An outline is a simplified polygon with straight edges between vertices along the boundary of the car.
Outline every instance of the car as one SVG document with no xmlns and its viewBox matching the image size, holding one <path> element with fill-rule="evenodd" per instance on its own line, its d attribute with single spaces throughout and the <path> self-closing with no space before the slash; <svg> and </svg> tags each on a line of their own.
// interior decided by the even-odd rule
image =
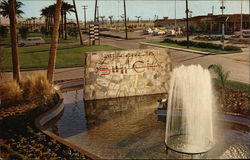
<svg viewBox="0 0 250 160">
<path fill-rule="evenodd" d="M 39 45 L 45 43 L 44 39 L 41 37 L 29 37 L 25 40 L 20 40 L 19 43 L 20 46 L 24 46 Z"/>
<path fill-rule="evenodd" d="M 250 37 L 250 30 L 242 30 L 242 36 L 245 37 Z M 241 33 L 241 31 L 238 31 L 234 32 L 235 37 L 240 37 Z"/>
</svg>

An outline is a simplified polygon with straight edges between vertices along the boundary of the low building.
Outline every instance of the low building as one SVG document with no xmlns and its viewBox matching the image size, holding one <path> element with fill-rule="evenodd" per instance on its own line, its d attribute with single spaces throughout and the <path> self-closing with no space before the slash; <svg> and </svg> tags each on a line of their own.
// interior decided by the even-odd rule
<svg viewBox="0 0 250 160">
<path fill-rule="evenodd" d="M 220 33 L 222 30 L 222 23 L 225 23 L 225 32 L 228 33 L 232 33 L 236 31 L 239 31 L 241 27 L 241 14 L 231 14 L 217 15 L 209 14 L 207 15 L 198 16 L 190 17 L 189 20 L 189 25 L 195 27 L 197 32 L 217 33 Z M 163 19 L 156 20 L 155 23 L 155 27 L 161 27 L 174 28 L 176 22 L 176 27 L 181 27 L 185 28 L 186 26 L 186 20 L 185 18 L 181 19 L 168 19 L 168 17 L 164 17 Z M 244 29 L 250 29 L 250 14 L 243 14 L 242 27 Z"/>
</svg>

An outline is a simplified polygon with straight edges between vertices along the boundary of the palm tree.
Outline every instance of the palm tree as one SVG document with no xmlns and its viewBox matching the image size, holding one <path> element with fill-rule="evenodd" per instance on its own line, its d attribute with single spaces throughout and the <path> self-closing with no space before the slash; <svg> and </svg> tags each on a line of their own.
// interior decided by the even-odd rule
<svg viewBox="0 0 250 160">
<path fill-rule="evenodd" d="M 58 34 L 60 19 L 62 4 L 62 0 L 57 0 L 55 7 L 54 20 L 53 31 L 51 41 L 50 51 L 48 64 L 47 77 L 48 81 L 51 83 L 53 83 L 54 79 L 54 73 L 55 67 L 56 57 L 58 42 Z"/>
<path fill-rule="evenodd" d="M 66 41 L 67 39 L 67 33 L 68 35 L 67 30 L 67 13 L 71 14 L 69 13 L 74 12 L 75 12 L 74 7 L 74 6 L 65 2 L 63 2 L 62 7 L 62 14 L 63 12 L 62 16 L 63 15 L 62 19 L 64 19 L 64 23 L 63 21 L 64 25 L 64 35 L 65 33 L 64 38 Z"/>
<path fill-rule="evenodd" d="M 213 64 L 209 66 L 208 69 L 211 69 L 216 73 L 217 77 L 217 81 L 220 82 L 218 83 L 222 85 L 222 90 L 219 91 L 222 105 L 222 108 L 225 104 L 226 106 L 226 95 L 225 88 L 228 81 L 229 73 L 230 73 L 229 71 L 225 71 L 221 65 L 219 64 Z"/>
<path fill-rule="evenodd" d="M 229 71 L 225 71 L 221 65 L 219 64 L 213 64 L 209 66 L 208 69 L 211 69 L 216 73 L 217 79 L 222 86 L 224 89 L 226 85 L 228 80 L 229 74 L 230 72 Z"/>
<path fill-rule="evenodd" d="M 113 16 L 110 16 L 108 17 L 110 21 L 110 24 L 112 24 L 112 22 Z"/>
<path fill-rule="evenodd" d="M 13 79 L 17 81 L 18 83 L 20 80 L 20 72 L 19 59 L 18 44 L 16 28 L 16 16 L 21 16 L 24 12 L 20 9 L 23 4 L 22 2 L 18 2 L 15 0 L 7 0 L 9 1 L 4 0 L 4 1 L 0 3 L 0 14 L 4 17 L 9 17 L 10 23 L 10 31 L 12 50 L 12 56 L 13 74 Z"/>
<path fill-rule="evenodd" d="M 4 17 L 9 17 L 10 11 L 10 1 L 3 0 L 0 4 L 0 15 L 2 15 Z M 16 7 L 15 12 L 16 16 L 22 17 L 21 16 L 21 14 L 25 13 L 20 9 L 22 7 L 23 3 L 18 1 L 15 1 L 15 9 Z"/>
</svg>

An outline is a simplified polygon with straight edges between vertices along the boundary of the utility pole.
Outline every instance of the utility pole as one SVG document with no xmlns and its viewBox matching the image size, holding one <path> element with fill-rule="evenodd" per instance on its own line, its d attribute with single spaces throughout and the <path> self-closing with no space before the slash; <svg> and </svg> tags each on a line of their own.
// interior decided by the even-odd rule
<svg viewBox="0 0 250 160">
<path fill-rule="evenodd" d="M 97 0 L 95 0 L 95 4 L 94 17 L 94 23 L 96 23 L 97 17 Z"/>
<path fill-rule="evenodd" d="M 240 28 L 241 26 L 240 35 L 241 40 L 243 37 L 242 28 L 243 30 L 242 22 L 243 24 L 243 14 L 242 16 L 243 8 L 243 1 L 241 0 L 241 24 Z"/>
<path fill-rule="evenodd" d="M 123 0 L 124 4 L 124 16 L 125 28 L 126 40 L 128 39 L 127 27 L 127 23 L 126 10 L 126 4 L 125 0 Z"/>
<path fill-rule="evenodd" d="M 224 20 L 222 23 L 222 35 L 221 40 L 223 44 L 222 47 L 223 50 L 224 48 L 224 34 L 225 36 L 224 29 Z M 222 20 L 223 18 L 225 6 L 224 5 L 224 0 L 222 0 L 222 6 L 220 8 L 222 11 Z"/>
<path fill-rule="evenodd" d="M 186 28 L 187 42 L 187 48 L 189 48 L 189 19 L 188 12 L 189 14 L 188 4 L 188 0 L 186 0 Z"/>
<path fill-rule="evenodd" d="M 174 16 L 175 14 L 175 32 L 177 28 L 176 16 L 176 7 L 177 7 L 176 4 L 176 0 L 175 1 L 175 8 L 174 13 L 175 11 Z"/>
<path fill-rule="evenodd" d="M 99 22 L 99 6 L 97 6 L 97 22 Z"/>
<path fill-rule="evenodd" d="M 83 7 L 82 5 L 84 12 L 84 27 L 85 25 L 84 29 L 85 27 L 85 33 L 87 29 L 86 15 L 86 11 L 87 7 L 85 4 Z"/>
<path fill-rule="evenodd" d="M 212 6 L 212 15 L 214 15 L 214 6 Z"/>
<path fill-rule="evenodd" d="M 82 34 L 81 33 L 79 21 L 76 7 L 75 0 L 73 0 L 73 4 L 74 6 L 76 19 L 79 33 L 80 40 L 80 44 L 83 45 Z"/>
</svg>

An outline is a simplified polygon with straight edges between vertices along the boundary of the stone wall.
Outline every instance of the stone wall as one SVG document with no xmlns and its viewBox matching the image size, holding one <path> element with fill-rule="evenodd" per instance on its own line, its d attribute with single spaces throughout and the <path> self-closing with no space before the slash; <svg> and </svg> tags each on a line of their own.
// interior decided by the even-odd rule
<svg viewBox="0 0 250 160">
<path fill-rule="evenodd" d="M 86 59 L 85 77 L 84 88 L 84 99 L 89 100 L 111 98 L 123 97 L 132 96 L 153 94 L 166 93 L 168 92 L 170 76 L 171 67 L 171 63 L 169 55 L 167 51 L 163 49 L 159 50 L 153 49 L 147 49 L 143 50 L 135 50 L 119 51 L 97 52 L 88 53 Z"/>
</svg>

